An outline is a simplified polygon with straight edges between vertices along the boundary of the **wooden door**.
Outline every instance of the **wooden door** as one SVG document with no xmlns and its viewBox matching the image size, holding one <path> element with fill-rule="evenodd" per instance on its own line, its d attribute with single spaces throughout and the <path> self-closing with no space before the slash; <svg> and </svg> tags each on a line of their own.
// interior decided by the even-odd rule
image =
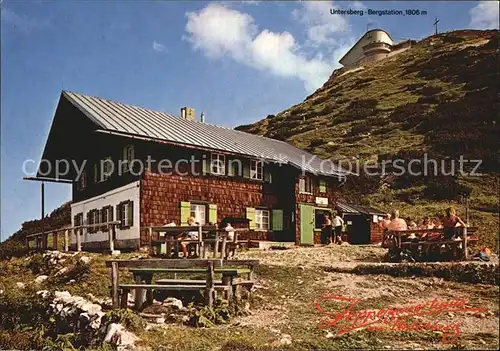
<svg viewBox="0 0 500 351">
<path fill-rule="evenodd" d="M 310 205 L 306 205 L 300 204 L 300 232 L 301 236 L 300 244 L 309 245 L 314 245 L 314 207 Z"/>
</svg>

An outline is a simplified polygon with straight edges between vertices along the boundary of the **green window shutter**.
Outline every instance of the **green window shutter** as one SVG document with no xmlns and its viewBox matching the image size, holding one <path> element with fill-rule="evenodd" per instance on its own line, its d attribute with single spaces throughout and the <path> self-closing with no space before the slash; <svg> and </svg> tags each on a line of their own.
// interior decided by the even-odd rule
<svg viewBox="0 0 500 351">
<path fill-rule="evenodd" d="M 249 225 L 249 229 L 255 229 L 255 208 L 249 208 L 251 207 L 247 208 L 246 209 L 246 218 L 250 220 Z"/>
<path fill-rule="evenodd" d="M 188 218 L 190 217 L 191 211 L 191 206 L 190 202 L 182 202 L 181 200 L 180 207 L 181 216 L 180 221 L 180 225 L 187 224 Z"/>
<path fill-rule="evenodd" d="M 212 222 L 213 224 L 217 223 L 217 205 L 215 204 L 209 204 L 209 222 Z"/>
<path fill-rule="evenodd" d="M 322 193 L 326 193 L 326 181 L 324 180 L 319 180 L 319 191 Z"/>
<path fill-rule="evenodd" d="M 127 210 L 128 220 L 128 226 L 132 227 L 134 225 L 133 221 L 134 221 L 133 201 L 131 201 L 126 205 L 128 206 Z"/>
<path fill-rule="evenodd" d="M 279 209 L 273 209 L 272 212 L 272 230 L 275 231 L 282 231 L 283 229 L 283 210 Z"/>
</svg>

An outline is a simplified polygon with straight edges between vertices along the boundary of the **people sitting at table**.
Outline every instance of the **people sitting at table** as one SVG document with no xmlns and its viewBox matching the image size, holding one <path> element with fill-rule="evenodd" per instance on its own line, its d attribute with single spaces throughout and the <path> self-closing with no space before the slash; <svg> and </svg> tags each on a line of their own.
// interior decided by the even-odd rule
<svg viewBox="0 0 500 351">
<path fill-rule="evenodd" d="M 391 231 L 401 231 L 408 230 L 408 228 L 407 224 L 405 220 L 401 218 L 399 218 L 399 211 L 397 210 L 393 210 L 391 214 L 392 219 L 391 220 L 389 224 L 387 225 L 387 229 Z"/>
<path fill-rule="evenodd" d="M 384 230 L 386 230 L 388 225 L 391 221 L 391 216 L 390 214 L 386 214 L 383 219 L 378 222 L 379 227 L 380 227 Z"/>
<path fill-rule="evenodd" d="M 181 234 L 178 238 L 179 242 L 180 240 L 180 245 L 183 252 L 183 257 L 186 258 L 188 257 L 187 245 L 191 243 L 194 240 L 198 240 L 198 231 L 188 231 L 181 233 Z M 194 217 L 188 217 L 187 222 L 188 226 L 191 226 L 200 225 L 196 222 Z"/>
<path fill-rule="evenodd" d="M 417 229 L 418 226 L 417 225 L 415 221 L 410 218 L 412 217 L 407 217 L 406 222 L 409 230 L 412 230 Z"/>
<path fill-rule="evenodd" d="M 419 228 L 420 229 L 425 230 L 434 229 L 434 224 L 427 215 L 426 217 L 424 217 L 423 221 Z"/>
<path fill-rule="evenodd" d="M 456 210 L 452 207 L 450 207 L 445 210 L 445 216 L 442 217 L 441 221 L 443 224 L 443 229 L 445 239 L 450 239 L 455 238 L 453 239 L 461 240 L 457 236 L 458 232 L 456 228 L 458 226 L 466 227 L 466 225 L 461 219 L 461 218 L 456 215 Z"/>
</svg>

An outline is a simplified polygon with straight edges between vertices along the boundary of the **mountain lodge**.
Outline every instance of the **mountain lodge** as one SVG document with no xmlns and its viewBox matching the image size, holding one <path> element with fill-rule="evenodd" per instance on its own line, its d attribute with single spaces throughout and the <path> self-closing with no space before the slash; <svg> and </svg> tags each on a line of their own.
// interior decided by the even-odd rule
<svg viewBox="0 0 500 351">
<path fill-rule="evenodd" d="M 195 120 L 193 108 L 182 108 L 181 117 L 76 93 L 62 91 L 43 154 L 37 177 L 72 181 L 72 203 L 71 208 L 72 226 L 120 221 L 116 232 L 115 247 L 123 249 L 137 249 L 147 244 L 147 235 L 139 228 L 150 226 L 162 226 L 174 221 L 178 225 L 186 225 L 188 217 L 193 216 L 198 224 L 219 223 L 227 217 L 249 219 L 250 230 L 240 235 L 242 239 L 288 242 L 304 245 L 312 245 L 319 242 L 320 229 L 315 220 L 318 211 L 331 211 L 336 205 L 340 185 L 348 173 L 309 153 L 284 142 L 210 124 Z M 102 249 L 108 246 L 107 228 L 90 228 L 82 231 L 81 241 L 86 249 Z M 57 160 L 66 160 L 82 167 L 80 175 L 76 166 L 66 174 L 56 174 L 54 168 L 46 166 L 56 164 Z M 176 172 L 164 173 L 165 164 L 180 165 Z"/>
</svg>

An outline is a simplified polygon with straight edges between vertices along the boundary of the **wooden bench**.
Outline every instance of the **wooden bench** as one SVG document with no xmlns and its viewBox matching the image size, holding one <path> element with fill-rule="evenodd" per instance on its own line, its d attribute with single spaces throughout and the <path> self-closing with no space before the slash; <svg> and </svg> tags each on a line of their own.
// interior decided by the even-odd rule
<svg viewBox="0 0 500 351">
<path fill-rule="evenodd" d="M 467 260 L 468 258 L 468 246 L 477 242 L 479 238 L 473 234 L 477 232 L 477 227 L 469 227 L 462 229 L 461 240 L 443 239 L 444 229 L 427 229 L 398 231 L 386 231 L 383 237 L 382 246 L 391 250 L 397 250 L 401 251 L 404 248 L 408 248 L 414 252 L 421 246 L 426 247 L 428 252 L 432 246 L 448 245 L 455 249 L 458 249 L 460 244 L 461 257 Z M 436 233 L 442 236 L 436 240 L 425 240 L 425 237 L 429 234 L 436 234 Z M 409 239 L 409 235 L 414 235 L 416 239 Z"/>
<path fill-rule="evenodd" d="M 211 307 L 216 296 L 216 291 L 221 291 L 225 293 L 228 300 L 232 303 L 234 298 L 237 298 L 239 285 L 253 286 L 252 276 L 253 268 L 258 264 L 258 260 L 232 260 L 228 261 L 218 260 L 175 260 L 148 259 L 144 260 L 106 260 L 106 265 L 111 268 L 111 275 L 112 279 L 111 292 L 114 308 L 123 307 L 127 305 L 128 294 L 131 290 L 135 290 L 135 307 L 139 308 L 143 305 L 142 294 L 145 290 L 147 303 L 153 304 L 153 290 L 175 290 L 179 291 L 196 290 L 205 290 L 205 303 Z M 159 280 L 153 284 L 153 277 L 154 273 L 202 273 L 206 275 L 206 280 L 172 279 Z M 133 273 L 135 284 L 119 284 L 119 271 L 120 267 L 127 268 Z M 239 274 L 247 274 L 248 280 L 236 279 Z M 220 283 L 213 278 L 216 273 L 220 273 L 222 277 Z M 245 266 L 248 268 L 231 268 L 227 266 Z"/>
</svg>

